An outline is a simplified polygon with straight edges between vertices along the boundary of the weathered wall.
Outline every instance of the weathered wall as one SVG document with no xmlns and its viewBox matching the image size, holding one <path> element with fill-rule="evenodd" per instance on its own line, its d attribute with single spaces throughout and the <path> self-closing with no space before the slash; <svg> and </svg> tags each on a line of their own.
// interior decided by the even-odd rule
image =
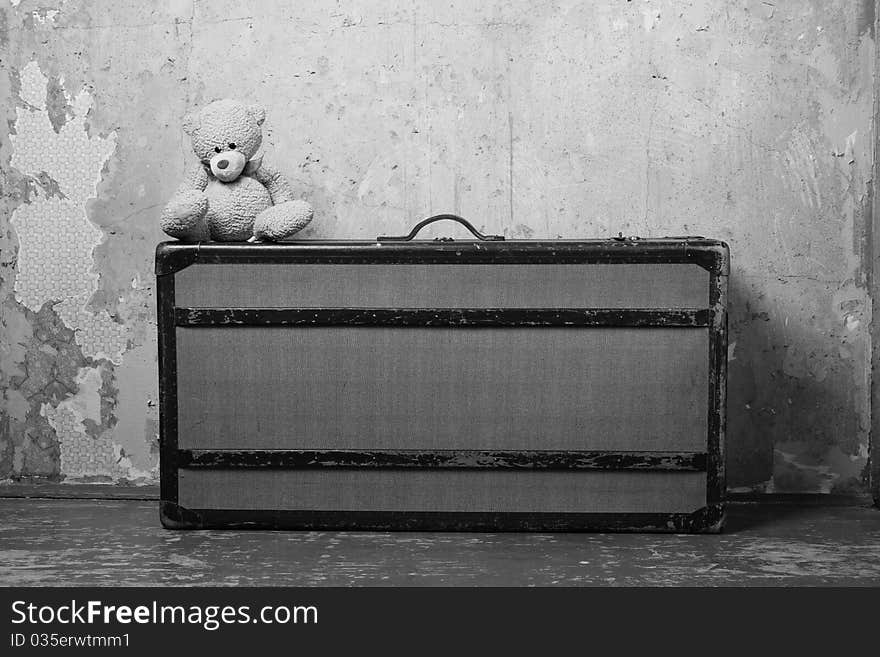
<svg viewBox="0 0 880 657">
<path fill-rule="evenodd" d="M 152 481 L 156 476 L 155 339 L 151 266 L 158 210 L 177 185 L 189 151 L 179 123 L 186 109 L 225 96 L 258 100 L 269 108 L 266 145 L 317 211 L 307 237 L 361 238 L 402 231 L 429 212 L 456 211 L 488 230 L 522 238 L 700 234 L 727 240 L 733 251 L 730 390 L 729 475 L 733 489 L 779 491 L 855 491 L 866 464 L 869 415 L 868 187 L 871 169 L 874 1 L 843 0 L 518 2 L 272 2 L 252 0 L 137 2 L 129 0 L 13 0 L 0 9 L 6 129 L 0 136 L 3 181 L 2 308 L 0 479 L 37 475 L 69 480 Z"/>
</svg>

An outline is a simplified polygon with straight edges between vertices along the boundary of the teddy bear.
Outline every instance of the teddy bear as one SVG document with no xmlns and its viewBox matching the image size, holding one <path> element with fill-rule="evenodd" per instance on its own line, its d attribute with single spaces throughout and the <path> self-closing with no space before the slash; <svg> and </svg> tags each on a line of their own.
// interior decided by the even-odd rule
<svg viewBox="0 0 880 657">
<path fill-rule="evenodd" d="M 262 107 L 225 99 L 212 102 L 203 108 L 184 117 L 183 128 L 191 139 L 193 149 L 199 161 L 190 168 L 183 183 L 161 213 L 160 224 L 163 231 L 172 237 L 185 241 L 278 241 L 289 237 L 304 228 L 312 219 L 313 210 L 307 202 L 295 199 L 289 184 L 280 172 L 257 155 L 261 145 L 265 111 Z"/>
</svg>

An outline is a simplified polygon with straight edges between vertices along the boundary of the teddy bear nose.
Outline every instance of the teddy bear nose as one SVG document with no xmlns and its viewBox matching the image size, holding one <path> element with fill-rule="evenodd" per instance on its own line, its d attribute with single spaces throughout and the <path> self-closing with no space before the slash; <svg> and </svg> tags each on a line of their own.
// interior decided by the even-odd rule
<svg viewBox="0 0 880 657">
<path fill-rule="evenodd" d="M 226 169 L 229 165 L 229 161 L 225 159 L 221 159 L 223 160 L 219 160 L 216 164 L 217 168 L 221 169 L 222 170 Z"/>
</svg>

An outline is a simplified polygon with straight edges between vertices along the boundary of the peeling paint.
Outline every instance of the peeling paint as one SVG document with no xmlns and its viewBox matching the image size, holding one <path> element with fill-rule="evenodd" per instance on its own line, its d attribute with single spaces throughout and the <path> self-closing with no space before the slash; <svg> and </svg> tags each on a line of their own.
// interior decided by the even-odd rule
<svg viewBox="0 0 880 657">
<path fill-rule="evenodd" d="M 112 479 L 125 478 L 127 473 L 120 465 L 120 452 L 110 439 L 103 437 L 96 439 L 88 435 L 85 422 L 88 418 L 100 424 L 101 418 L 101 399 L 99 390 L 102 384 L 100 368 L 82 368 L 77 377 L 77 392 L 54 407 L 47 403 L 43 404 L 39 413 L 45 417 L 58 436 L 60 448 L 60 467 L 63 474 L 72 478 L 108 477 Z"/>
<path fill-rule="evenodd" d="M 41 9 L 30 12 L 36 22 L 43 24 L 46 23 L 54 23 L 56 17 L 61 11 L 57 9 Z"/>
<path fill-rule="evenodd" d="M 118 420 L 113 432 L 120 447 L 130 461 L 130 478 L 146 478 L 155 477 L 156 461 L 154 447 L 158 442 L 157 425 L 158 418 L 156 400 L 158 399 L 157 378 L 154 374 L 153 367 L 158 346 L 155 342 L 149 342 L 126 353 L 122 366 L 116 369 L 116 378 L 119 387 L 114 412 Z"/>
<path fill-rule="evenodd" d="M 93 99 L 84 89 L 72 101 L 65 91 L 62 78 L 46 78 L 36 62 L 29 62 L 19 74 L 21 107 L 16 108 L 16 118 L 12 126 L 10 165 L 35 182 L 32 194 L 14 209 L 10 222 L 19 240 L 15 268 L 14 299 L 23 307 L 40 313 L 48 304 L 78 346 L 76 359 L 64 361 L 66 365 L 91 361 L 98 364 L 80 367 L 75 378 L 64 380 L 48 373 L 57 371 L 63 354 L 45 331 L 32 334 L 30 348 L 20 340 L 4 349 L 4 375 L 11 376 L 12 387 L 4 389 L 4 407 L 9 416 L 9 431 L 13 448 L 11 471 L 64 477 L 68 479 L 154 481 L 156 457 L 150 440 L 145 440 L 145 413 L 140 413 L 140 432 L 123 436 L 127 449 L 114 440 L 116 419 L 107 413 L 104 377 L 113 377 L 113 365 L 121 365 L 131 334 L 124 324 L 113 320 L 106 310 L 94 310 L 88 305 L 98 289 L 98 273 L 94 271 L 93 253 L 104 235 L 88 218 L 88 203 L 96 197 L 102 170 L 115 149 L 117 136 L 112 131 L 107 137 L 88 135 L 86 121 Z M 27 313 L 9 313 L 21 323 L 9 333 L 25 336 Z M 62 99 L 53 106 L 49 102 L 53 97 Z"/>
<path fill-rule="evenodd" d="M 115 149 L 116 135 L 90 137 L 84 126 L 91 103 L 91 96 L 83 89 L 72 102 L 72 117 L 56 132 L 47 111 L 46 100 L 49 81 L 36 62 L 30 62 L 21 73 L 21 99 L 29 106 L 16 109 L 15 133 L 9 136 L 13 149 L 10 164 L 27 175 L 48 177 L 64 197 L 39 196 L 16 209 L 10 221 L 17 232 L 20 244 L 15 283 L 16 299 L 29 308 L 37 311 L 45 302 L 58 302 L 56 309 L 66 325 L 75 330 L 77 341 L 87 356 L 120 362 L 127 343 L 125 327 L 113 321 L 105 311 L 93 312 L 86 307 L 97 286 L 98 274 L 93 271 L 92 253 L 101 240 L 103 233 L 88 220 L 86 203 L 95 196 L 102 168 Z"/>
</svg>

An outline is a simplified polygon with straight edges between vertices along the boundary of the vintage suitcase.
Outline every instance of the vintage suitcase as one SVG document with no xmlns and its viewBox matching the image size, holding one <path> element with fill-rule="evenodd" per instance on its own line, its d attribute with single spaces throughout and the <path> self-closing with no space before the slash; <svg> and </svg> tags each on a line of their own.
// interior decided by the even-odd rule
<svg viewBox="0 0 880 657">
<path fill-rule="evenodd" d="M 157 249 L 161 440 L 161 521 L 168 528 L 260 527 L 297 529 L 623 531 L 714 532 L 723 525 L 728 248 L 723 242 L 700 238 L 514 241 L 480 235 L 465 241 L 412 239 L 420 226 L 404 238 L 379 238 L 373 242 L 305 241 L 279 244 L 163 243 Z"/>
</svg>

